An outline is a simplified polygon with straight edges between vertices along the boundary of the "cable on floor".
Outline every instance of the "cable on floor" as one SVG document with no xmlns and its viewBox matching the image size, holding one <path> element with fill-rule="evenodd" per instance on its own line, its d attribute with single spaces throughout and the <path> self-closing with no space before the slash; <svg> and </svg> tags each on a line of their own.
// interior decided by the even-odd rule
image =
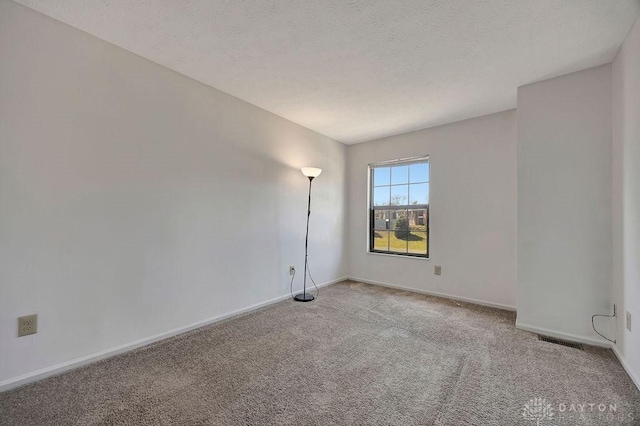
<svg viewBox="0 0 640 426">
<path fill-rule="evenodd" d="M 614 310 L 613 315 L 607 315 L 597 314 L 592 316 L 592 326 L 595 332 L 602 337 L 608 341 L 613 342 L 615 345 L 616 341 L 617 340 L 612 340 L 606 337 L 602 334 L 596 329 L 594 321 L 595 317 L 615 318 L 616 316 L 616 308 L 614 304 Z"/>
</svg>

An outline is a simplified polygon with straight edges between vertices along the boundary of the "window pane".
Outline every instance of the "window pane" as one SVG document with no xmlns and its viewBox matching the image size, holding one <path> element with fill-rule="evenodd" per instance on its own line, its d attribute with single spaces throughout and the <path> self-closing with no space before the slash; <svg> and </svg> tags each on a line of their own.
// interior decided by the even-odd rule
<svg viewBox="0 0 640 426">
<path fill-rule="evenodd" d="M 408 191 L 409 185 L 401 185 L 397 186 L 391 186 L 391 205 L 404 205 L 408 204 Z"/>
<path fill-rule="evenodd" d="M 423 182 L 429 182 L 429 163 L 421 163 L 419 164 L 414 164 L 410 166 L 409 177 L 410 175 L 410 183 Z"/>
<path fill-rule="evenodd" d="M 379 230 L 390 230 L 390 214 L 389 210 L 376 210 L 374 213 L 374 229 Z"/>
<path fill-rule="evenodd" d="M 389 247 L 389 237 L 390 231 L 373 231 L 373 250 L 382 250 L 387 251 Z"/>
<path fill-rule="evenodd" d="M 391 168 L 391 184 L 404 184 L 408 183 L 408 176 L 409 166 L 396 166 Z"/>
<path fill-rule="evenodd" d="M 369 219 L 370 241 L 370 250 L 382 253 L 413 255 L 426 257 L 428 253 L 429 180 L 429 163 L 425 161 L 421 163 L 401 163 L 394 165 L 372 166 L 370 170 L 371 176 L 371 202 Z"/>
<path fill-rule="evenodd" d="M 397 229 L 389 233 L 390 235 L 389 250 L 394 252 L 401 253 L 407 253 L 407 244 L 408 232 Z"/>
<path fill-rule="evenodd" d="M 386 186 L 382 187 L 374 187 L 373 200 L 373 206 L 384 206 L 390 204 L 390 187 Z"/>
<path fill-rule="evenodd" d="M 424 183 L 422 184 L 410 184 L 410 193 L 409 204 L 428 204 L 429 200 L 429 183 Z"/>
<path fill-rule="evenodd" d="M 410 233 L 408 247 L 408 252 L 414 254 L 423 254 L 423 255 L 427 253 L 427 232 L 417 232 L 413 231 Z"/>
<path fill-rule="evenodd" d="M 406 217 L 406 210 L 391 210 L 390 213 L 390 225 L 389 229 L 391 230 L 395 230 L 398 225 L 397 226 L 398 221 L 403 221 Z"/>
<path fill-rule="evenodd" d="M 392 212 L 392 225 L 393 230 L 390 235 L 390 250 L 396 252 L 406 253 L 409 233 L 409 228 L 407 214 L 407 210 L 397 210 Z"/>
<path fill-rule="evenodd" d="M 385 167 L 383 168 L 373 168 L 373 174 L 374 186 L 389 185 L 390 183 L 390 167 Z"/>
<path fill-rule="evenodd" d="M 415 231 L 420 231 L 424 232 L 428 230 L 426 229 L 427 221 L 427 209 L 410 209 L 407 213 L 407 219 L 409 228 L 412 232 Z"/>
</svg>

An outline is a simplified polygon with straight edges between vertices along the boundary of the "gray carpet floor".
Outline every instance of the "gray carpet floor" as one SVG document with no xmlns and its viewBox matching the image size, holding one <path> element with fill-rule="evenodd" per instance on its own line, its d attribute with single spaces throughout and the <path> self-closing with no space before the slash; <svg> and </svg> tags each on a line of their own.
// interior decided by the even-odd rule
<svg viewBox="0 0 640 426">
<path fill-rule="evenodd" d="M 515 329 L 515 313 L 433 297 L 346 281 L 321 290 L 319 301 L 304 304 L 286 301 L 243 316 L 209 326 L 27 386 L 0 394 L 0 425 L 328 425 L 536 425 L 536 415 L 540 425 L 574 424 L 579 425 L 640 424 L 640 394 L 610 350 L 592 347 L 579 350 L 537 340 L 536 335 Z M 525 403 L 535 398 L 544 398 L 553 412 L 522 411 Z M 589 404 L 607 404 L 602 414 L 596 405 L 590 412 Z M 583 404 L 584 411 L 571 411 L 571 404 Z M 609 404 L 615 404 L 616 412 L 610 412 Z"/>
</svg>

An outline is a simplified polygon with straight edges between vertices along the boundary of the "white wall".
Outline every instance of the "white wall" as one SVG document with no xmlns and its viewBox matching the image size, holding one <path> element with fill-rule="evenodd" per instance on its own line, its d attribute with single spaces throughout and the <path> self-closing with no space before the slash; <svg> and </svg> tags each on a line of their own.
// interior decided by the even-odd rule
<svg viewBox="0 0 640 426">
<path fill-rule="evenodd" d="M 0 0 L 0 271 L 0 382 L 10 383 L 12 378 L 289 294 L 289 264 L 302 271 L 308 182 L 298 169 L 307 164 L 325 169 L 315 181 L 310 246 L 310 261 L 318 284 L 347 276 L 347 254 L 344 243 L 346 206 L 345 146 L 14 3 Z M 16 317 L 33 313 L 39 314 L 39 334 L 17 339 Z"/>
<path fill-rule="evenodd" d="M 603 341 L 591 329 L 591 315 L 598 313 L 606 313 L 612 310 L 610 291 L 612 270 L 611 176 L 611 65 L 605 65 L 518 88 L 518 144 L 517 148 L 518 188 L 518 327 L 550 331 L 580 340 Z M 612 330 L 605 320 L 603 330 Z"/>
<path fill-rule="evenodd" d="M 614 266 L 613 299 L 620 309 L 616 324 L 617 351 L 639 387 L 640 385 L 640 19 L 638 19 L 628 35 L 613 64 L 613 215 L 614 219 L 613 252 Z M 627 331 L 625 327 L 625 311 L 632 313 L 632 332 Z"/>
<path fill-rule="evenodd" d="M 515 307 L 516 255 L 516 114 L 514 110 L 351 146 L 348 149 L 349 205 L 349 246 L 350 276 L 360 280 L 394 285 L 425 292 L 437 293 L 509 307 Z M 367 253 L 367 165 L 373 162 L 430 154 L 430 260 L 371 254 Z M 442 276 L 435 276 L 433 272 L 434 265 L 442 265 Z"/>
</svg>

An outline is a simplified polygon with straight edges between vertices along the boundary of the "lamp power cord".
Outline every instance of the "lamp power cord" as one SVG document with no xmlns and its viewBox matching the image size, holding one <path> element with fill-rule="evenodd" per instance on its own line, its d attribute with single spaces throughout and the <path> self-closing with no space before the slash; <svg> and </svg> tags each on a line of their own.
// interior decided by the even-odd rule
<svg viewBox="0 0 640 426">
<path fill-rule="evenodd" d="M 316 284 L 311 274 L 311 273 L 308 260 L 306 262 L 306 268 L 308 275 L 316 290 L 315 300 L 317 300 L 319 296 L 319 289 Z M 293 283 L 295 279 L 296 274 L 296 270 L 294 269 L 293 273 L 294 272 L 290 282 L 290 295 L 293 300 L 294 298 L 293 291 L 292 289 Z"/>
<path fill-rule="evenodd" d="M 592 316 L 592 327 L 595 332 L 602 337 L 608 341 L 613 342 L 615 345 L 616 341 L 617 340 L 612 340 L 608 338 L 602 334 L 596 329 L 594 321 L 595 317 L 615 318 L 617 316 L 616 313 L 616 305 L 614 305 L 614 310 L 613 315 L 609 315 L 597 314 Z"/>
<path fill-rule="evenodd" d="M 308 260 L 306 262 L 306 267 L 308 274 L 308 275 L 312 282 L 316 290 L 316 294 L 315 299 L 317 300 L 319 296 L 319 290 L 311 274 L 311 272 Z"/>
<path fill-rule="evenodd" d="M 290 284 L 290 294 L 292 299 L 294 299 L 294 296 L 292 290 L 292 286 L 295 278 L 296 272 L 294 268 Z"/>
</svg>

